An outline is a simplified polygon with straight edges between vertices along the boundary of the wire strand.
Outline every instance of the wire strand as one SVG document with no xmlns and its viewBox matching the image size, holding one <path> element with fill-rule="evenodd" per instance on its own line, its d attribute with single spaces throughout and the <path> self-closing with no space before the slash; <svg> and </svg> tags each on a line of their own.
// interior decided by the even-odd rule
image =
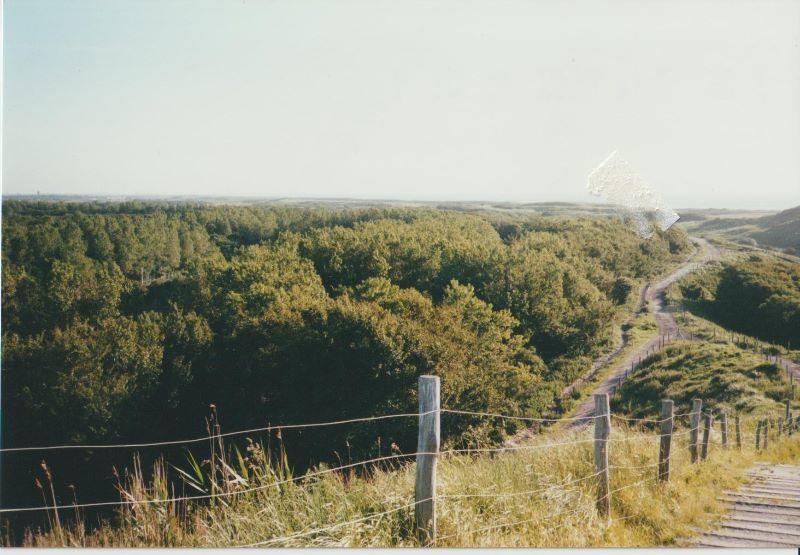
<svg viewBox="0 0 800 555">
<path fill-rule="evenodd" d="M 647 422 L 652 423 L 662 423 L 672 419 L 681 417 L 691 415 L 691 413 L 676 413 L 678 414 L 673 414 L 671 418 L 659 419 L 637 418 L 629 418 L 614 414 L 611 414 L 611 417 L 618 420 L 627 421 Z"/>
<path fill-rule="evenodd" d="M 452 409 L 442 408 L 440 412 L 445 413 L 476 416 L 491 417 L 536 422 L 560 422 L 575 421 L 590 420 L 596 417 L 595 416 L 562 418 L 560 419 L 527 417 L 508 415 L 496 413 L 492 413 L 471 411 L 467 411 Z"/>
<path fill-rule="evenodd" d="M 325 427 L 346 424 L 407 417 L 417 417 L 435 413 L 436 410 L 420 413 L 404 413 L 351 419 L 318 423 L 293 424 L 285 425 L 272 425 L 264 427 L 241 430 L 188 439 L 143 443 L 117 444 L 82 445 L 60 445 L 5 448 L 0 449 L 0 453 L 65 449 L 100 449 L 148 447 L 194 443 L 219 438 L 258 432 L 316 427 Z"/>
<path fill-rule="evenodd" d="M 538 521 L 539 522 L 552 520 L 557 517 L 575 514 L 585 511 L 582 509 L 576 509 L 571 511 L 564 511 L 550 515 L 544 518 L 538 517 L 511 522 L 487 526 L 467 531 L 465 532 L 472 534 L 496 529 L 500 528 L 516 526 L 522 524 Z M 458 531 L 458 533 L 442 536 L 436 539 L 437 543 L 443 540 L 459 536 L 463 533 Z"/>
<path fill-rule="evenodd" d="M 662 419 L 635 418 L 631 418 L 620 416 L 615 414 L 611 414 L 611 417 L 617 420 L 629 422 L 639 422 L 658 423 L 662 423 L 670 420 L 670 418 Z"/>
<path fill-rule="evenodd" d="M 578 440 L 567 442 L 557 442 L 534 445 L 528 445 L 512 446 L 489 448 L 474 448 L 452 449 L 440 452 L 444 455 L 449 454 L 473 453 L 496 452 L 530 450 L 534 450 L 569 445 L 594 442 L 594 439 L 588 439 L 584 440 Z"/>
<path fill-rule="evenodd" d="M 398 418 L 419 417 L 437 412 L 436 410 L 420 413 L 402 413 L 315 423 L 276 425 L 246 429 L 186 439 L 122 444 L 96 444 L 35 446 L 0 448 L 0 453 L 11 453 L 49 450 L 82 449 L 88 450 L 122 448 L 134 448 L 164 446 L 196 443 L 219 438 L 236 436 L 250 433 L 332 426 Z M 589 422 L 597 416 L 572 417 L 557 419 L 525 417 L 494 413 L 455 410 L 442 408 L 438 412 L 444 413 L 511 419 L 533 422 L 560 422 L 583 421 Z M 620 420 L 660 423 L 666 420 L 627 418 L 612 414 L 611 417 Z M 691 415 L 691 413 L 674 414 L 674 418 Z M 749 418 L 741 420 L 752 420 Z"/>
<path fill-rule="evenodd" d="M 621 438 L 617 438 L 613 437 L 597 441 L 605 441 L 611 443 L 623 443 L 633 441 L 637 441 L 657 439 L 665 437 L 672 437 L 672 438 L 685 436 L 690 434 L 692 430 L 687 430 L 680 432 L 674 432 L 670 434 L 650 434 Z"/>
<path fill-rule="evenodd" d="M 656 475 L 655 477 L 646 478 L 626 485 L 612 490 L 602 496 L 598 498 L 598 500 L 605 499 L 609 497 L 613 494 L 635 486 L 654 481 L 658 479 Z"/>
<path fill-rule="evenodd" d="M 626 465 L 613 465 L 609 464 L 609 470 L 635 470 L 649 468 L 657 467 L 661 463 L 658 462 L 650 464 L 637 466 L 630 465 L 632 466 Z M 669 458 L 668 456 L 663 462 L 669 461 L 671 457 L 671 454 Z"/>
<path fill-rule="evenodd" d="M 581 478 L 562 483 L 555 483 L 543 488 L 518 492 L 504 492 L 500 493 L 494 492 L 487 492 L 472 494 L 454 494 L 438 496 L 437 499 L 459 499 L 466 498 L 489 497 L 501 498 L 522 496 L 545 492 L 557 487 L 561 487 L 576 484 L 598 476 L 603 472 L 599 471 L 592 474 L 588 475 Z"/>
</svg>

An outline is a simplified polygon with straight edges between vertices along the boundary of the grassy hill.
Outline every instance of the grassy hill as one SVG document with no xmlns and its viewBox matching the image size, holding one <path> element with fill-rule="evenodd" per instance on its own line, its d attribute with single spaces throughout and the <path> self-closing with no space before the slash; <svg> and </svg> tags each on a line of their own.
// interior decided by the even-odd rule
<svg viewBox="0 0 800 555">
<path fill-rule="evenodd" d="M 725 409 L 731 415 L 738 414 L 744 417 L 779 416 L 790 391 L 784 370 L 775 363 L 765 361 L 759 355 L 725 343 L 702 343 L 680 342 L 648 357 L 630 378 L 624 382 L 620 392 L 612 401 L 612 411 L 624 412 L 639 418 L 657 418 L 660 410 L 660 400 L 666 398 L 674 400 L 676 413 L 689 413 L 693 398 L 703 398 L 704 407 L 714 411 Z M 800 407 L 800 403 L 796 397 L 793 404 L 795 412 Z"/>
<path fill-rule="evenodd" d="M 800 206 L 783 211 L 773 216 L 766 217 L 760 219 L 757 225 L 761 230 L 753 232 L 749 235 L 760 244 L 780 248 L 787 250 L 792 254 L 800 253 Z"/>
<path fill-rule="evenodd" d="M 711 238 L 722 239 L 746 245 L 764 247 L 781 250 L 789 254 L 795 254 L 800 253 L 800 205 L 774 214 L 763 215 L 756 213 L 735 213 L 713 214 L 700 211 L 692 211 L 686 215 L 687 228 L 694 233 Z"/>
</svg>

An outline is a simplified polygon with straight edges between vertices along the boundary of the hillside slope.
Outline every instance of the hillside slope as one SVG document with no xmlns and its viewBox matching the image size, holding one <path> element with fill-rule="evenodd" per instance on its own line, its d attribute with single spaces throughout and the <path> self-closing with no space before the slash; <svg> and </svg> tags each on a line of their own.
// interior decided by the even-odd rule
<svg viewBox="0 0 800 555">
<path fill-rule="evenodd" d="M 782 367 L 753 353 L 722 342 L 720 343 L 683 341 L 673 344 L 647 358 L 635 372 L 624 382 L 619 394 L 612 399 L 612 411 L 626 413 L 638 418 L 657 418 L 660 410 L 660 400 L 667 398 L 674 400 L 676 413 L 686 413 L 691 410 L 692 398 L 703 398 L 704 408 L 716 412 L 724 409 L 731 415 L 737 414 L 747 418 L 766 415 L 775 416 L 781 412 L 790 390 Z M 791 403 L 795 411 L 800 407 L 800 401 L 795 397 Z"/>
<path fill-rule="evenodd" d="M 692 214 L 689 225 L 692 232 L 711 238 L 720 238 L 746 245 L 767 247 L 781 250 L 789 254 L 795 254 L 800 253 L 800 205 L 774 214 L 757 217 L 713 217 L 701 218 L 702 214 Z"/>
<path fill-rule="evenodd" d="M 780 212 L 773 216 L 760 218 L 756 225 L 762 230 L 753 232 L 749 235 L 760 244 L 785 249 L 789 249 L 790 254 L 797 254 L 800 250 L 800 206 Z"/>
</svg>

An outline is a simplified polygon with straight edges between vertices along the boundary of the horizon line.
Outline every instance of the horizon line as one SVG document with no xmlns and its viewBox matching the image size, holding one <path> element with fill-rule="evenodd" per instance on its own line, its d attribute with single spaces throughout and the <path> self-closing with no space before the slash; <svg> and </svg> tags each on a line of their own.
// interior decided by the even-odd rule
<svg viewBox="0 0 800 555">
<path fill-rule="evenodd" d="M 12 193 L 0 195 L 1 200 L 37 200 L 49 202 L 56 202 L 71 199 L 84 199 L 95 202 L 123 202 L 127 200 L 171 200 L 179 202 L 189 200 L 215 200 L 281 202 L 364 202 L 387 203 L 454 204 L 497 204 L 520 205 L 552 205 L 556 204 L 589 205 L 600 207 L 621 207 L 621 205 L 606 202 L 558 200 L 540 201 L 489 199 L 415 199 L 333 196 L 329 197 L 301 196 L 272 196 L 225 194 L 114 194 L 89 193 Z M 784 207 L 756 208 L 733 208 L 725 206 L 684 206 L 674 210 L 725 210 L 741 212 L 766 212 L 787 210 L 799 205 L 792 204 Z"/>
</svg>

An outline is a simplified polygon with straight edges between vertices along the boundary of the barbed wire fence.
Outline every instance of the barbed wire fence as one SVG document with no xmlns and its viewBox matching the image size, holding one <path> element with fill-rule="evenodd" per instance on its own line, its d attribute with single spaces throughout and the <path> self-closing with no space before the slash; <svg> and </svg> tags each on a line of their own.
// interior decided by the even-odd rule
<svg viewBox="0 0 800 555">
<path fill-rule="evenodd" d="M 356 519 L 245 544 L 237 547 L 280 545 L 413 509 L 415 535 L 422 546 L 433 546 L 458 534 L 437 536 L 437 501 L 473 498 L 519 498 L 541 496 L 558 488 L 594 483 L 596 513 L 610 522 L 635 516 L 611 518 L 612 500 L 617 492 L 652 482 L 670 482 L 672 472 L 675 439 L 688 437 L 688 448 L 691 464 L 707 460 L 711 447 L 740 450 L 751 444 L 757 452 L 766 449 L 770 442 L 793 436 L 800 427 L 800 415 L 794 416 L 788 398 L 782 415 L 775 418 L 745 418 L 735 414 L 732 424 L 726 411 L 703 411 L 703 400 L 694 398 L 690 412 L 675 413 L 673 400 L 662 400 L 660 418 L 630 418 L 611 413 L 609 393 L 594 394 L 595 412 L 593 416 L 556 419 L 473 411 L 442 407 L 440 400 L 440 377 L 420 376 L 418 386 L 419 412 L 384 415 L 325 422 L 268 426 L 179 440 L 144 443 L 87 445 L 60 445 L 2 448 L 0 452 L 6 454 L 46 450 L 135 448 L 195 443 L 240 435 L 289 429 L 333 426 L 401 418 L 418 418 L 418 443 L 416 452 L 382 456 L 322 469 L 256 486 L 196 495 L 86 503 L 56 504 L 31 507 L 0 507 L 0 514 L 42 511 L 72 510 L 96 507 L 117 507 L 172 504 L 231 497 L 267 490 L 361 467 L 366 468 L 390 461 L 401 461 L 415 458 L 415 484 L 413 500 L 387 510 L 369 514 Z M 567 481 L 527 490 L 505 492 L 489 491 L 459 494 L 437 494 L 437 463 L 442 457 L 460 455 L 496 455 L 502 453 L 554 449 L 579 444 L 593 445 L 594 472 Z M 507 419 L 531 423 L 569 422 L 594 426 L 593 438 L 549 441 L 543 443 L 486 447 L 441 449 L 441 414 L 460 416 Z M 620 465 L 608 463 L 615 444 L 657 440 L 657 462 L 639 465 Z M 613 436 L 612 419 L 630 426 L 651 426 L 657 428 L 658 434 Z M 611 489 L 611 471 L 635 471 L 645 473 L 642 479 Z M 530 523 L 532 519 L 495 524 L 468 531 L 474 533 Z M 688 427 L 676 432 L 676 421 L 688 419 Z M 570 513 L 566 511 L 536 519 L 546 521 Z M 743 430 L 742 423 L 755 423 L 753 431 Z"/>
</svg>

